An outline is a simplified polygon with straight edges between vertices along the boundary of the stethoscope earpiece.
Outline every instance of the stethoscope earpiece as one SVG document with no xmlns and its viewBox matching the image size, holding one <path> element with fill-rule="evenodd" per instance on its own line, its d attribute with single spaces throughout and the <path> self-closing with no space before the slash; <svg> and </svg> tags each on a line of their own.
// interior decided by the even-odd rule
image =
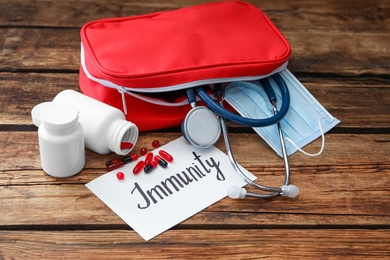
<svg viewBox="0 0 390 260">
<path fill-rule="evenodd" d="M 246 196 L 246 190 L 245 188 L 241 188 L 236 186 L 231 186 L 230 188 L 229 186 L 227 193 L 230 198 L 235 199 L 244 199 Z"/>
<path fill-rule="evenodd" d="M 290 184 L 288 185 L 282 185 L 281 188 L 282 192 L 281 195 L 284 196 L 292 198 L 297 196 L 299 193 L 299 189 L 296 185 Z"/>
<path fill-rule="evenodd" d="M 186 115 L 185 119 L 182 124 L 182 133 L 186 140 L 196 147 L 203 148 L 208 148 L 212 146 L 216 143 L 219 138 L 221 134 L 221 130 L 219 122 L 214 112 L 203 106 L 196 106 L 190 110 L 190 112 Z"/>
</svg>

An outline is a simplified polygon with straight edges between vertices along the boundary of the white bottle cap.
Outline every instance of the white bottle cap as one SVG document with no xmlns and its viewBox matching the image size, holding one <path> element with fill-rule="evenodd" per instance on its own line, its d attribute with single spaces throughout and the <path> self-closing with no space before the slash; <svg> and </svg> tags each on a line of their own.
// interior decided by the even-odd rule
<svg viewBox="0 0 390 260">
<path fill-rule="evenodd" d="M 41 115 L 41 122 L 47 127 L 51 129 L 57 130 L 64 129 L 71 127 L 77 123 L 78 119 L 78 111 L 72 106 L 64 104 L 51 104 L 43 109 L 42 108 Z"/>
<path fill-rule="evenodd" d="M 50 102 L 44 102 L 37 105 L 32 109 L 31 113 L 32 117 L 32 121 L 35 126 L 39 127 L 41 123 L 41 116 L 42 110 L 49 106 L 52 103 Z"/>
</svg>

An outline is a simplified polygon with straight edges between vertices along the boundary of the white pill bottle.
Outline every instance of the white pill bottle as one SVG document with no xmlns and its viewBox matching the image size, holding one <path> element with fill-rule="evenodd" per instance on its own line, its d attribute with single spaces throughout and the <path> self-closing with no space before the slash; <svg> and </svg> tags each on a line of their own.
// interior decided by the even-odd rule
<svg viewBox="0 0 390 260">
<path fill-rule="evenodd" d="M 48 104 L 48 103 L 41 107 L 39 118 L 34 120 L 39 126 L 38 133 L 40 153 L 41 163 L 42 169 L 48 174 L 54 177 L 63 178 L 73 176 L 82 170 L 85 164 L 85 152 L 83 128 L 78 121 L 78 112 L 74 107 L 63 104 Z"/>
<path fill-rule="evenodd" d="M 118 109 L 73 90 L 64 90 L 55 97 L 52 102 L 54 104 L 65 104 L 73 106 L 79 111 L 79 121 L 83 128 L 84 132 L 85 146 L 90 149 L 100 154 L 107 154 L 111 152 L 114 152 L 119 155 L 127 155 L 132 149 L 133 147 L 121 148 L 121 143 L 130 143 L 134 146 L 137 141 L 139 133 L 137 126 L 134 123 L 127 121 L 123 113 Z"/>
</svg>

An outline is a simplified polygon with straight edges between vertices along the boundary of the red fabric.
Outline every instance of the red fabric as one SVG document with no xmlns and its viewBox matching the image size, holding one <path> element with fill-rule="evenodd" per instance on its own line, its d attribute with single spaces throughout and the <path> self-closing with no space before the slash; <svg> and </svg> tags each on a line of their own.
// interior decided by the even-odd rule
<svg viewBox="0 0 390 260">
<path fill-rule="evenodd" d="M 161 129 L 180 125 L 183 120 L 190 109 L 190 105 L 174 107 L 161 106 L 149 103 L 126 94 L 127 114 L 126 118 L 137 125 L 139 131 L 143 132 L 157 129 Z M 121 94 L 116 89 L 108 88 L 88 79 L 82 69 L 80 69 L 80 88 L 83 93 L 98 100 L 117 108 L 123 112 L 123 107 Z"/>
<path fill-rule="evenodd" d="M 240 77 L 245 76 L 256 76 L 268 74 L 286 62 L 292 53 L 289 44 L 267 17 L 258 9 L 252 5 L 242 2 L 217 2 L 169 11 L 129 17 L 104 19 L 90 22 L 84 25 L 81 30 L 81 37 L 85 53 L 86 66 L 90 74 L 97 78 L 104 79 L 121 86 L 138 89 L 151 88 L 158 88 L 207 79 Z M 141 131 L 156 129 L 178 125 L 184 117 L 189 108 L 177 107 L 161 107 L 149 104 L 126 95 L 129 114 L 127 118 L 137 124 Z M 88 79 L 81 68 L 80 73 L 80 87 L 84 93 L 116 107 L 122 109 L 121 95 L 117 90 L 104 87 Z"/>
</svg>

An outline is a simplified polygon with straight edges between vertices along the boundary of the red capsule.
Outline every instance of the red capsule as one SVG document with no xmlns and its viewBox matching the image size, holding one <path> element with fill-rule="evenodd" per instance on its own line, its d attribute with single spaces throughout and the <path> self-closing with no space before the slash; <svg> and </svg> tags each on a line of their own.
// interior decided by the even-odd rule
<svg viewBox="0 0 390 260">
<path fill-rule="evenodd" d="M 124 164 L 124 162 L 122 161 L 118 161 L 116 162 L 111 164 L 106 167 L 107 171 L 111 171 L 119 168 L 123 166 Z"/>
<path fill-rule="evenodd" d="M 146 154 L 147 154 L 147 149 L 145 148 L 141 148 L 140 151 L 140 155 L 142 156 Z"/>
<path fill-rule="evenodd" d="M 134 155 L 124 157 L 122 160 L 125 164 L 127 164 L 133 161 L 136 161 L 138 158 L 138 154 L 132 154 Z"/>
<path fill-rule="evenodd" d="M 152 143 L 152 145 L 155 149 L 156 148 L 160 147 L 160 142 L 158 140 L 154 140 Z"/>
<path fill-rule="evenodd" d="M 118 162 L 118 160 L 109 160 L 111 161 L 106 161 L 105 166 L 106 164 L 106 168 L 107 167 L 110 165 Z"/>
<path fill-rule="evenodd" d="M 118 172 L 116 175 L 116 176 L 118 180 L 122 180 L 126 177 L 125 176 L 123 172 Z"/>
<path fill-rule="evenodd" d="M 155 158 L 155 161 L 157 161 L 159 165 L 163 167 L 164 168 L 166 168 L 168 165 L 167 161 L 166 161 L 162 158 L 159 156 L 157 155 L 153 158 Z"/>
<path fill-rule="evenodd" d="M 157 167 L 158 163 L 157 161 L 152 161 L 150 164 L 145 166 L 144 171 L 145 173 L 149 173 L 154 169 Z"/>
<path fill-rule="evenodd" d="M 129 149 L 133 148 L 133 144 L 130 142 L 121 142 L 120 147 L 122 149 Z"/>
<path fill-rule="evenodd" d="M 149 153 L 148 153 L 145 159 L 145 165 L 147 165 L 151 164 L 151 163 L 153 160 L 153 153 L 151 152 Z"/>
<path fill-rule="evenodd" d="M 145 165 L 144 161 L 140 160 L 142 161 L 139 161 L 133 169 L 133 173 L 136 174 L 138 174 L 145 166 Z"/>
<path fill-rule="evenodd" d="M 172 162 L 173 161 L 173 157 L 167 152 L 164 150 L 160 150 L 159 152 L 160 156 L 169 162 Z"/>
</svg>

